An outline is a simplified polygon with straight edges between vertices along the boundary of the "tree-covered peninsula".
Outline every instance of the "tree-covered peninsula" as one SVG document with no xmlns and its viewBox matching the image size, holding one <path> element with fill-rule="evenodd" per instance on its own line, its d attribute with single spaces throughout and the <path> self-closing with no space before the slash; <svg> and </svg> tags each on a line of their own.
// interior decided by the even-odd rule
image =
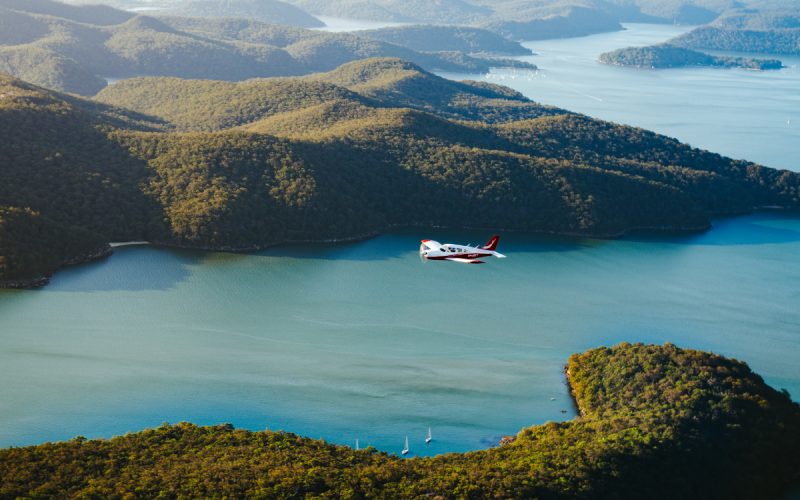
<svg viewBox="0 0 800 500">
<path fill-rule="evenodd" d="M 744 363 L 703 352 L 673 347 L 623 343 L 611 348 L 600 348 L 570 356 L 565 372 L 581 416 L 567 422 L 551 422 L 527 428 L 498 447 L 475 452 L 405 460 L 371 449 L 359 451 L 283 432 L 237 430 L 228 425 L 201 427 L 186 423 L 164 426 L 107 440 L 87 440 L 81 437 L 66 442 L 0 450 L 0 498 L 84 497 L 89 498 L 185 498 L 208 497 L 304 498 L 311 497 L 360 498 L 647 498 L 778 499 L 800 484 L 800 407 L 785 393 L 772 389 Z"/>
<path fill-rule="evenodd" d="M 0 78 L 0 279 L 7 287 L 40 284 L 61 265 L 107 253 L 107 242 L 141 240 L 182 247 L 245 251 L 291 241 L 320 241 L 361 237 L 399 226 L 470 227 L 612 237 L 634 229 L 693 230 L 706 229 L 713 214 L 744 213 L 761 206 L 800 207 L 800 175 L 725 158 L 640 129 L 604 122 L 536 103 L 507 88 L 484 83 L 448 81 L 397 59 L 377 59 L 347 64 L 330 73 L 300 78 L 253 80 L 241 83 L 157 78 L 132 79 L 107 88 L 93 101 L 57 93 L 8 77 Z"/>
<path fill-rule="evenodd" d="M 655 69 L 684 67 L 689 66 L 701 66 L 727 68 L 740 68 L 758 70 L 771 70 L 780 69 L 784 66 L 780 60 L 722 56 L 715 56 L 692 50 L 667 44 L 662 44 L 657 46 L 635 47 L 624 48 L 601 54 L 599 58 L 601 63 L 613 65 Z"/>
</svg>

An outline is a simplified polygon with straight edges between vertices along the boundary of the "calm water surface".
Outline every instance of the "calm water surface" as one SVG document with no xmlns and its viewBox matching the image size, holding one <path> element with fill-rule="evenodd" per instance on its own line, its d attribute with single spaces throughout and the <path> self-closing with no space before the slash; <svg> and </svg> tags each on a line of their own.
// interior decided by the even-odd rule
<svg viewBox="0 0 800 500">
<path fill-rule="evenodd" d="M 545 239 L 515 234 L 504 235 L 500 248 L 510 258 L 480 266 L 420 262 L 417 252 L 419 237 L 435 237 L 454 242 L 478 242 L 489 235 L 470 232 L 398 232 L 355 244 L 287 247 L 249 256 L 136 247 L 122 248 L 107 261 L 66 269 L 42 290 L 0 292 L 0 446 L 20 445 L 75 436 L 107 436 L 183 419 L 202 424 L 226 422 L 253 429 L 283 429 L 344 444 L 362 443 L 397 453 L 406 434 L 416 454 L 483 448 L 527 425 L 574 416 L 561 372 L 569 354 L 622 341 L 669 342 L 745 359 L 774 386 L 800 395 L 800 218 L 769 214 L 718 221 L 714 230 L 703 234 L 677 237 L 635 237 L 614 241 Z M 430 425 L 437 441 L 426 447 L 421 440 Z"/>
<path fill-rule="evenodd" d="M 761 72 L 738 69 L 694 68 L 647 70 L 602 65 L 596 61 L 601 53 L 623 47 L 648 45 L 663 42 L 691 28 L 663 25 L 629 24 L 626 31 L 569 39 L 530 42 L 525 44 L 539 55 L 519 58 L 537 64 L 539 71 L 496 70 L 486 75 L 441 74 L 450 78 L 484 80 L 509 86 L 538 101 L 608 120 L 642 127 L 677 138 L 692 145 L 733 157 L 758 162 L 771 167 L 800 170 L 800 58 L 780 56 L 787 69 Z"/>
</svg>

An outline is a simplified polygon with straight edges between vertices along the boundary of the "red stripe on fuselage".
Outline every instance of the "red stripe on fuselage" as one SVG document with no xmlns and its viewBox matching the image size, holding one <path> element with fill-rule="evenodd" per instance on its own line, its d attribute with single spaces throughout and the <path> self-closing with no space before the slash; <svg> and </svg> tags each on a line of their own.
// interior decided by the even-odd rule
<svg viewBox="0 0 800 500">
<path fill-rule="evenodd" d="M 444 260 L 454 258 L 477 259 L 477 258 L 486 257 L 492 256 L 493 254 L 472 253 L 468 254 L 462 254 L 457 254 L 437 256 L 425 256 L 426 259 L 433 260 Z"/>
</svg>

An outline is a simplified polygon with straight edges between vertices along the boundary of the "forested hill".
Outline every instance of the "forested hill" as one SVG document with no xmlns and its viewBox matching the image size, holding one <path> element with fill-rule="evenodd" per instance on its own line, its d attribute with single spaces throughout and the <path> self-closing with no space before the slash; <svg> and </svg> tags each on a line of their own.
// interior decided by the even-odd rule
<svg viewBox="0 0 800 500">
<path fill-rule="evenodd" d="M 106 7 L 76 7 L 49 0 L 0 0 L 0 71 L 48 88 L 84 95 L 93 95 L 105 86 L 107 77 L 124 78 L 142 75 L 190 78 L 206 78 L 235 81 L 258 77 L 298 75 L 328 71 L 344 63 L 370 57 L 397 57 L 412 61 L 426 68 L 460 72 L 484 72 L 495 66 L 536 67 L 519 61 L 471 56 L 461 51 L 442 51 L 420 52 L 403 46 L 345 33 L 329 33 L 241 19 L 159 18 L 140 16 Z"/>
<path fill-rule="evenodd" d="M 472 27 L 432 25 L 409 25 L 407 26 L 389 27 L 371 30 L 359 31 L 359 36 L 404 46 L 422 52 L 434 50 L 443 51 L 454 51 L 468 53 L 486 53 L 495 55 L 516 56 L 532 55 L 532 51 L 526 48 L 519 43 L 488 30 Z"/>
<path fill-rule="evenodd" d="M 672 44 L 695 49 L 772 54 L 800 55 L 800 28 L 764 30 L 730 29 L 711 25 L 698 28 L 671 40 Z"/>
<path fill-rule="evenodd" d="M 764 2 L 763 5 L 756 4 L 748 8 L 741 8 L 729 10 L 706 26 L 702 26 L 668 41 L 671 45 L 698 50 L 745 52 L 750 53 L 800 55 L 800 7 L 787 2 Z"/>
<path fill-rule="evenodd" d="M 308 28 L 321 27 L 325 25 L 322 21 L 297 7 L 279 0 L 187 0 L 177 1 L 173 0 L 157 13 L 162 14 L 190 17 L 209 17 L 240 18 L 253 20 L 272 24 Z"/>
<path fill-rule="evenodd" d="M 568 422 L 548 423 L 524 429 L 510 442 L 488 450 L 426 458 L 398 459 L 370 448 L 359 451 L 281 432 L 235 430 L 231 426 L 199 427 L 182 422 L 107 440 L 74 439 L 68 442 L 0 450 L 0 498 L 86 497 L 118 499 L 131 492 L 146 498 L 246 497 L 285 498 L 331 497 L 340 498 L 633 498 L 778 499 L 800 484 L 800 408 L 785 394 L 772 389 L 744 363 L 711 354 L 674 347 L 621 344 L 571 356 L 567 365 L 568 381 L 582 416 Z"/>
<path fill-rule="evenodd" d="M 775 59 L 763 59 L 740 57 L 715 56 L 692 50 L 667 44 L 661 44 L 656 46 L 640 47 L 631 47 L 604 53 L 599 56 L 599 61 L 606 64 L 644 68 L 673 68 L 689 66 L 697 66 L 752 69 L 757 70 L 775 70 L 783 68 L 782 61 Z"/>
<path fill-rule="evenodd" d="M 508 88 L 482 83 L 448 81 L 401 60 L 379 59 L 348 64 L 328 74 L 300 78 L 257 80 L 239 83 L 143 78 L 117 84 L 100 95 L 103 104 L 49 91 L 4 76 L 0 86 L 0 205 L 0 277 L 6 285 L 34 284 L 63 264 L 85 258 L 111 241 L 144 240 L 187 247 L 246 250 L 288 241 L 341 239 L 373 234 L 394 226 L 451 226 L 610 236 L 634 229 L 693 230 L 706 228 L 713 214 L 747 212 L 760 205 L 800 207 L 800 175 L 721 157 L 644 130 L 612 124 L 534 103 Z"/>
</svg>

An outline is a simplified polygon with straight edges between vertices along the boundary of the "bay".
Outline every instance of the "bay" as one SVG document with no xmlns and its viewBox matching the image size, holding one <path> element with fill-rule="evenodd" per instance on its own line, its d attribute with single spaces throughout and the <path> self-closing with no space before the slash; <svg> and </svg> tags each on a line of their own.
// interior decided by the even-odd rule
<svg viewBox="0 0 800 500">
<path fill-rule="evenodd" d="M 466 231 L 399 231 L 356 244 L 285 246 L 253 255 L 208 253 L 148 247 L 119 248 L 109 260 L 65 269 L 44 290 L 0 292 L 0 445 L 7 447 L 84 436 L 110 436 L 167 422 L 228 423 L 252 429 L 280 429 L 351 445 L 355 442 L 398 453 L 409 434 L 413 453 L 423 455 L 484 448 L 526 426 L 575 416 L 561 370 L 569 354 L 620 342 L 673 343 L 685 347 L 705 349 L 745 360 L 774 386 L 800 395 L 800 264 L 800 218 L 764 212 L 753 216 L 719 220 L 709 233 L 679 236 L 634 236 L 614 241 L 552 238 L 504 234 L 499 248 L 510 258 L 477 266 L 420 261 L 417 248 L 422 236 L 460 243 L 481 242 L 490 235 Z M 422 440 L 430 425 L 436 440 L 427 447 Z"/>
<path fill-rule="evenodd" d="M 535 51 L 536 55 L 517 58 L 537 65 L 539 71 L 496 69 L 487 74 L 438 73 L 448 78 L 486 81 L 511 87 L 534 100 L 610 121 L 646 128 L 678 139 L 689 144 L 734 158 L 752 161 L 776 168 L 800 171 L 800 57 L 779 56 L 786 68 L 776 71 L 759 71 L 697 67 L 651 70 L 603 65 L 596 60 L 601 53 L 624 47 L 659 44 L 692 28 L 685 26 L 642 24 L 625 24 L 626 30 L 577 38 L 528 42 L 523 45 Z"/>
</svg>

